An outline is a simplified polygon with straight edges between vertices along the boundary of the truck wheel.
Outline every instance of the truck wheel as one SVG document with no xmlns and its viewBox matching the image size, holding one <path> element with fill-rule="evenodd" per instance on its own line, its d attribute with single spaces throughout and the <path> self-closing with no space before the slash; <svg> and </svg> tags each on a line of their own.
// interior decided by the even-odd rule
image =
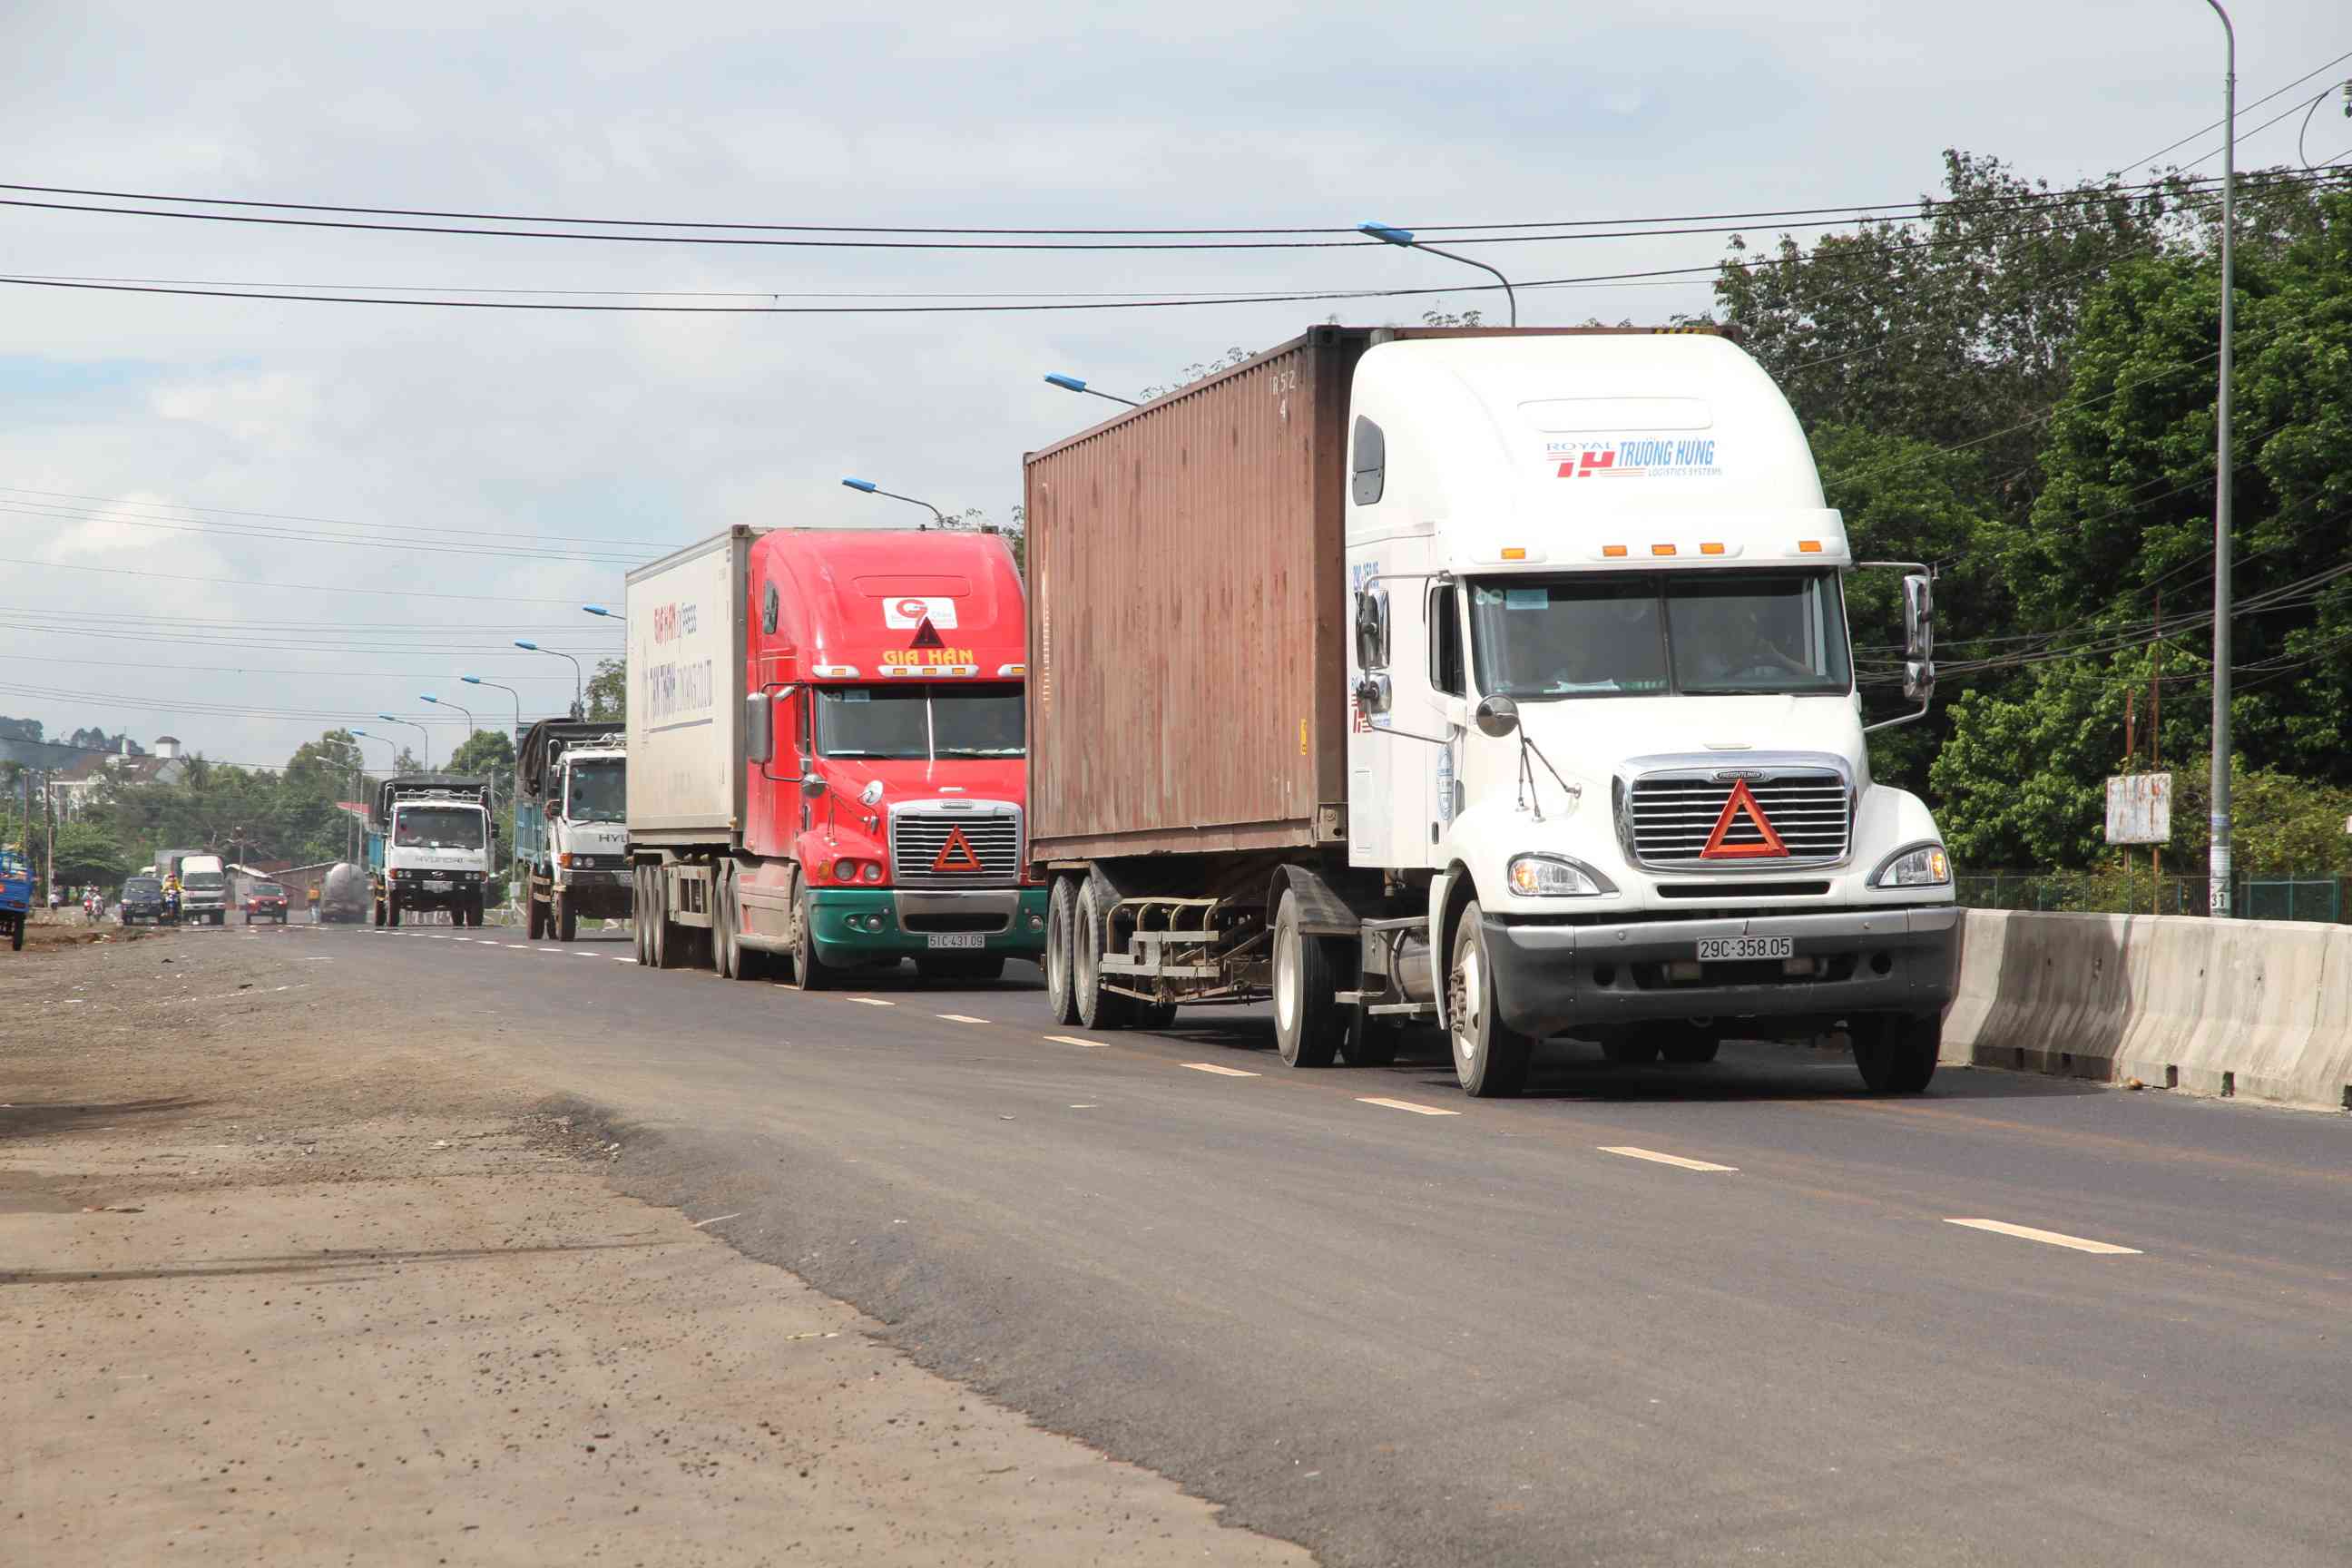
<svg viewBox="0 0 2352 1568">
<path fill-rule="evenodd" d="M 1045 967 L 1049 1015 L 1056 1025 L 1068 1026 L 1077 1023 L 1077 1004 L 1072 967 L 1071 933 L 1075 919 L 1075 891 L 1072 880 L 1066 877 L 1055 879 L 1049 896 Z"/>
<path fill-rule="evenodd" d="M 1703 1065 L 1717 1060 L 1723 1036 L 1716 1025 L 1687 1021 L 1661 1026 L 1655 1032 L 1658 1052 L 1665 1063 L 1673 1065 Z"/>
<path fill-rule="evenodd" d="M 1887 1015 L 1854 1018 L 1850 1026 L 1856 1064 L 1866 1087 L 1874 1093 L 1916 1094 L 1924 1090 L 1933 1077 L 1940 1051 L 1941 1016 Z"/>
<path fill-rule="evenodd" d="M 648 894 L 649 868 L 640 864 L 632 869 L 633 893 L 631 917 L 636 961 L 641 966 L 651 966 L 649 912 L 653 904 Z"/>
<path fill-rule="evenodd" d="M 559 892 L 552 904 L 551 916 L 557 942 L 567 943 L 574 942 L 577 936 L 577 913 L 570 900 Z"/>
<path fill-rule="evenodd" d="M 26 921 L 25 917 L 19 916 L 10 921 L 10 940 L 12 951 L 22 951 Z"/>
<path fill-rule="evenodd" d="M 1350 1005 L 1346 1020 L 1346 1034 L 1341 1049 L 1350 1067 L 1386 1067 L 1395 1063 L 1403 1030 L 1394 1018 L 1372 1016 L 1366 1003 Z"/>
<path fill-rule="evenodd" d="M 1332 1065 L 1346 1022 L 1335 994 L 1339 986 L 1332 949 L 1338 945 L 1332 939 L 1307 935 L 1299 930 L 1300 918 L 1296 893 L 1286 889 L 1277 907 L 1273 935 L 1273 994 L 1279 1057 L 1293 1068 L 1321 1068 Z"/>
<path fill-rule="evenodd" d="M 725 870 L 719 891 L 717 916 L 719 926 L 715 942 L 719 971 L 723 977 L 747 982 L 765 979 L 767 967 L 765 952 L 743 945 L 741 939 L 741 907 L 738 869 L 730 863 Z"/>
<path fill-rule="evenodd" d="M 385 901 L 386 912 L 386 922 L 390 927 L 396 928 L 401 925 L 403 911 L 402 907 L 395 895 L 387 893 Z"/>
<path fill-rule="evenodd" d="M 1533 1042 L 1507 1026 L 1497 1014 L 1492 971 L 1482 928 L 1480 905 L 1474 900 L 1462 910 L 1454 933 L 1448 973 L 1449 1034 L 1458 1082 L 1466 1093 L 1477 1098 L 1509 1098 L 1521 1093 L 1527 1079 Z"/>
<path fill-rule="evenodd" d="M 535 897 L 529 900 L 527 919 L 527 936 L 530 941 L 538 941 L 544 935 L 547 925 L 545 908 Z"/>
<path fill-rule="evenodd" d="M 835 975 L 818 955 L 814 934 L 814 912 L 807 889 L 803 886 L 795 889 L 793 952 L 793 987 L 804 992 L 824 990 L 832 985 Z"/>
<path fill-rule="evenodd" d="M 652 894 L 650 948 L 654 967 L 666 970 L 679 967 L 684 962 L 682 931 L 673 928 L 668 919 L 668 883 L 659 868 L 649 873 Z"/>
<path fill-rule="evenodd" d="M 1132 1026 L 1139 1030 L 1155 1031 L 1167 1029 L 1174 1024 L 1178 1011 L 1178 1005 L 1171 1002 L 1154 1002 L 1150 1003 L 1135 1003 L 1132 1015 Z"/>
<path fill-rule="evenodd" d="M 1128 1027 L 1134 1014 L 1130 998 L 1103 989 L 1100 960 L 1106 946 L 1107 929 L 1103 891 L 1090 879 L 1076 894 L 1070 944 L 1073 983 L 1077 1023 L 1091 1030 L 1114 1030 Z"/>
</svg>

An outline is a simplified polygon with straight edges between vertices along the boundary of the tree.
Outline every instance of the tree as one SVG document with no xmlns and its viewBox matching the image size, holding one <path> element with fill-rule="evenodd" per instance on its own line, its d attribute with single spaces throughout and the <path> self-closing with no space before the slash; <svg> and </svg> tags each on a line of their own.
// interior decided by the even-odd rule
<svg viewBox="0 0 2352 1568">
<path fill-rule="evenodd" d="M 507 819 L 512 795 L 516 755 L 515 745 L 504 729 L 478 730 L 452 753 L 448 772 L 488 780 L 492 787 L 492 865 L 503 865 L 509 831 Z"/>
<path fill-rule="evenodd" d="M 79 821 L 59 823 L 54 843 L 54 876 L 58 886 L 67 888 L 94 885 L 112 889 L 128 875 L 129 863 L 111 836 L 95 825 Z"/>
<path fill-rule="evenodd" d="M 626 710 L 626 674 L 625 659 L 619 658 L 607 658 L 598 661 L 594 674 L 585 688 L 585 717 L 596 720 L 608 720 L 616 723 L 625 722 Z"/>
</svg>

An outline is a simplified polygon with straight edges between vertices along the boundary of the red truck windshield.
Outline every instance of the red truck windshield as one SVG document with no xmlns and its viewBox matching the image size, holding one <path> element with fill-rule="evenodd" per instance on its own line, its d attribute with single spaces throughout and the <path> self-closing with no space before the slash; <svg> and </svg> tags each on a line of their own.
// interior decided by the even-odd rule
<svg viewBox="0 0 2352 1568">
<path fill-rule="evenodd" d="M 816 741 L 822 755 L 845 759 L 909 760 L 1020 757 L 1024 752 L 1023 692 L 1018 686 L 970 687 L 932 683 L 885 688 L 828 688 L 816 690 Z"/>
</svg>

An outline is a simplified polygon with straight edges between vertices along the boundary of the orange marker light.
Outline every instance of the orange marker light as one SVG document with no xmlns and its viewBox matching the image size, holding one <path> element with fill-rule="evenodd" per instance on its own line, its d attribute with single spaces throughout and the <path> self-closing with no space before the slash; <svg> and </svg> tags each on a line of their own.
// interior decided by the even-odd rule
<svg viewBox="0 0 2352 1568">
<path fill-rule="evenodd" d="M 1622 558 L 1627 555 L 1627 548 L 1621 544 L 1610 544 L 1602 546 L 1601 554 L 1607 558 Z"/>
<path fill-rule="evenodd" d="M 1500 552 L 1500 558 L 1507 561 L 1524 561 L 1528 555 L 1524 547 L 1505 547 Z"/>
<path fill-rule="evenodd" d="M 1701 554 L 1712 556 L 1719 556 L 1725 553 L 1725 546 L 1718 542 L 1704 542 L 1700 545 Z"/>
<path fill-rule="evenodd" d="M 1653 556 L 1668 557 L 1675 555 L 1677 547 L 1669 543 L 1654 543 L 1649 548 Z"/>
<path fill-rule="evenodd" d="M 1820 541 L 1800 541 L 1798 547 L 1801 553 L 1822 553 L 1822 546 Z"/>
</svg>

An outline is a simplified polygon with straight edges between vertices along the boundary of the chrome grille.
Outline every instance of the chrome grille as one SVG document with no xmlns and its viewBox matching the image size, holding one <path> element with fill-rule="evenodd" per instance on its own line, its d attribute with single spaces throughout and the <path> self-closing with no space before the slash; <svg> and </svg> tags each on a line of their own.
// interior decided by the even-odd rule
<svg viewBox="0 0 2352 1568">
<path fill-rule="evenodd" d="M 1780 837 L 1788 856 L 1706 857 L 1704 852 L 1739 781 L 1708 773 L 1652 774 L 1635 780 L 1631 795 L 1632 847 L 1637 860 L 1653 867 L 1717 871 L 1749 867 L 1761 870 L 1838 861 L 1847 854 L 1852 812 L 1851 792 L 1843 777 L 1829 770 L 1774 770 L 1745 781 L 1763 816 Z M 1723 846 L 1733 848 L 1761 844 L 1764 838 L 1745 812 L 1734 813 Z"/>
<path fill-rule="evenodd" d="M 891 824 L 892 870 L 896 884 L 907 887 L 970 888 L 1013 884 L 1020 879 L 1023 826 L 1017 810 L 1000 806 L 988 811 L 908 810 L 894 815 Z M 961 829 L 980 870 L 934 870 L 954 831 Z"/>
</svg>

